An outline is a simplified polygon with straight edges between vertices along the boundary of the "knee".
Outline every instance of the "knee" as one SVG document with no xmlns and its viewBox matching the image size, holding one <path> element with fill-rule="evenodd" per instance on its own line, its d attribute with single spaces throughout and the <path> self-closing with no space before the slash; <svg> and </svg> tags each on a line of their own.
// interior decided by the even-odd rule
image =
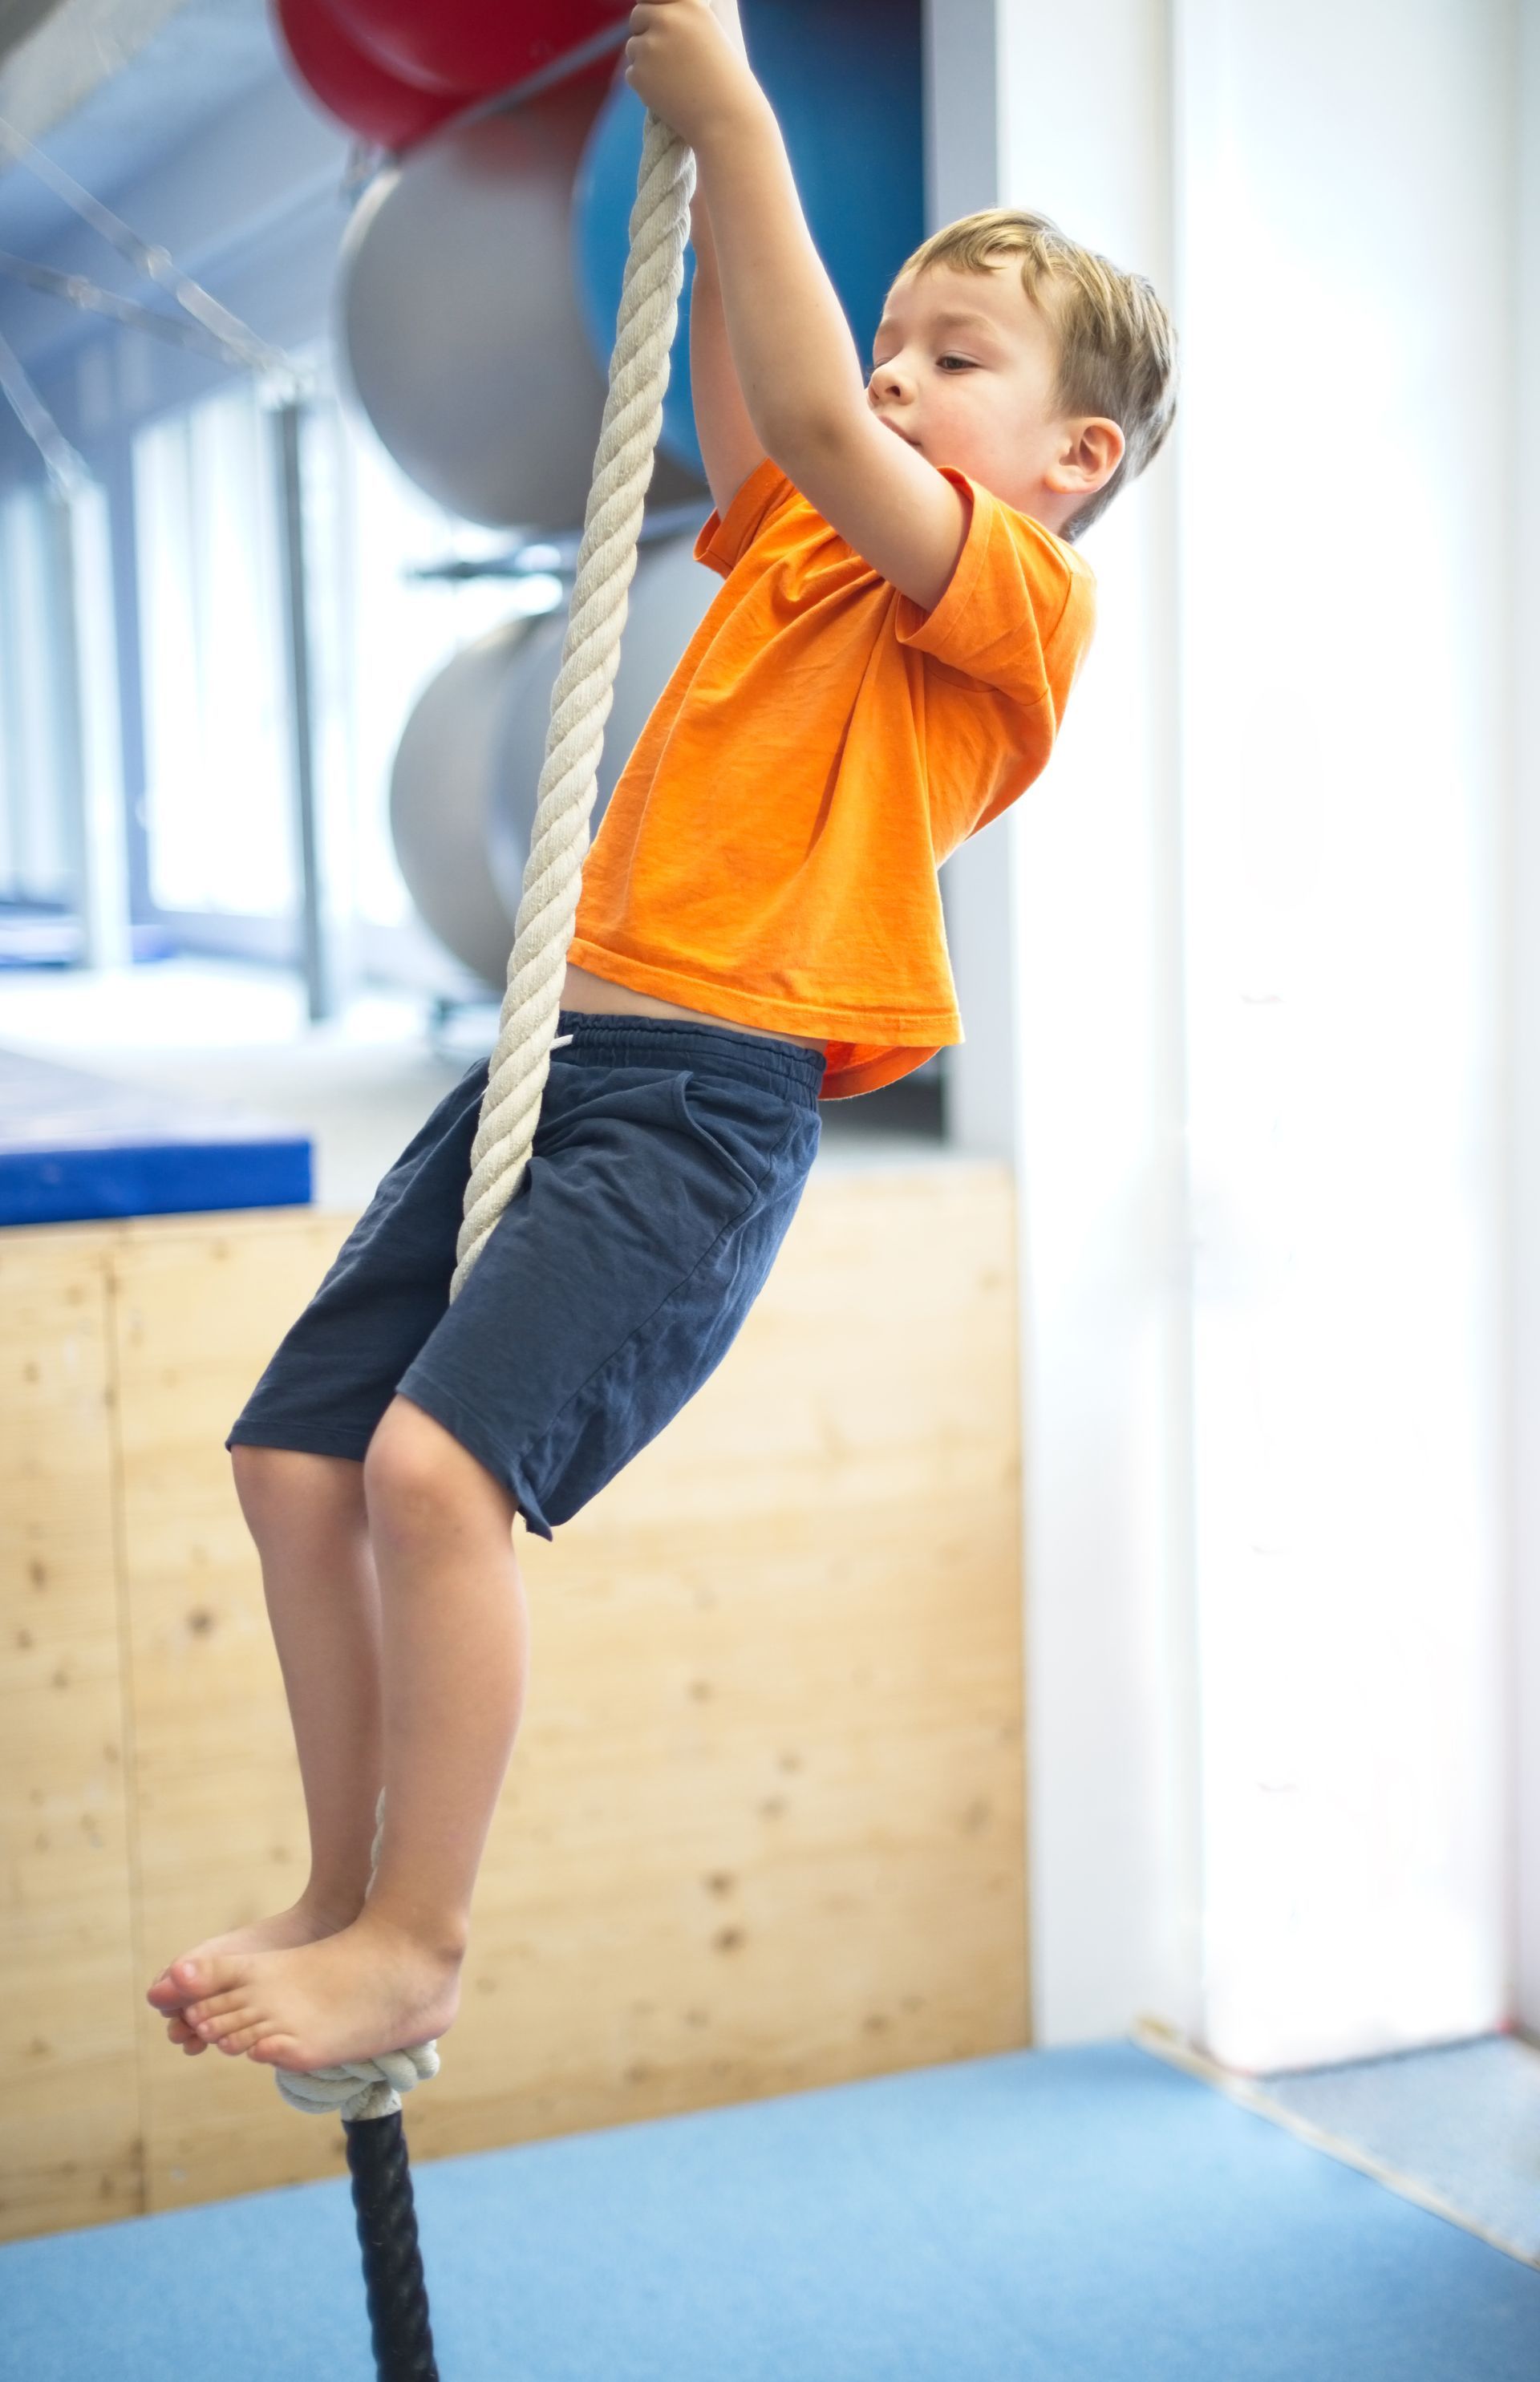
<svg viewBox="0 0 1540 2382">
<path fill-rule="evenodd" d="M 425 1411 L 398 1397 L 387 1411 L 371 1440 L 363 1467 L 363 1487 L 371 1529 L 400 1541 L 441 1535 L 465 1520 L 468 1507 L 492 1499 L 511 1507 L 511 1500 L 459 1442 Z"/>
<path fill-rule="evenodd" d="M 295 1451 L 238 1443 L 229 1450 L 234 1480 L 241 1504 L 249 1515 L 284 1498 L 301 1479 L 303 1460 Z"/>
<path fill-rule="evenodd" d="M 237 1496 L 253 1531 L 279 1516 L 288 1518 L 301 1513 L 314 1517 L 363 1517 L 362 1467 L 357 1462 L 287 1449 L 237 1443 L 229 1451 Z"/>
</svg>

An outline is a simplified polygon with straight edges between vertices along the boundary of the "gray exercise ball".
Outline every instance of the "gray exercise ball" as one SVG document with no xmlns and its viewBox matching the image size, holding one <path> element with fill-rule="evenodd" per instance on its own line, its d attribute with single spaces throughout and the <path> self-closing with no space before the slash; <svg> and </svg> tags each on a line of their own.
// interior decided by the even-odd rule
<svg viewBox="0 0 1540 2382">
<path fill-rule="evenodd" d="M 535 104 L 428 141 L 370 184 L 344 234 L 337 294 L 337 344 L 353 394 L 385 448 L 411 479 L 450 510 L 485 525 L 562 529 L 584 521 L 607 392 L 581 321 L 573 272 L 571 222 L 574 175 L 597 103 L 589 81 L 556 88 Z M 658 449 L 647 498 L 649 506 L 692 501 L 703 492 L 699 477 Z"/>
<path fill-rule="evenodd" d="M 596 834 L 611 792 L 658 700 L 722 583 L 721 576 L 693 559 L 694 533 L 656 541 L 640 550 L 631 586 L 589 825 L 590 842 Z M 499 708 L 487 845 L 492 876 L 509 916 L 516 915 L 534 822 L 555 682 L 559 673 L 567 615 L 563 610 L 539 621 L 511 665 Z"/>
<path fill-rule="evenodd" d="M 390 826 L 400 872 L 414 903 L 430 928 L 458 959 L 500 992 L 512 943 L 512 918 L 499 899 L 487 859 L 494 770 L 505 700 L 516 664 L 536 623 L 518 617 L 496 627 L 458 653 L 424 691 L 406 722 L 392 767 L 389 801 Z"/>
</svg>

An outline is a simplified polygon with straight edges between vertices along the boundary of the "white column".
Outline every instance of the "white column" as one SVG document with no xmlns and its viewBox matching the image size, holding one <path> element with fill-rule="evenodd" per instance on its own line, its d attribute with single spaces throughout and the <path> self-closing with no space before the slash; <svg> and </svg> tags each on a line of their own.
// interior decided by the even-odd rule
<svg viewBox="0 0 1540 2382">
<path fill-rule="evenodd" d="M 1012 836 L 1008 817 L 961 846 L 943 865 L 940 878 L 948 945 L 967 1039 L 944 1053 L 944 1115 L 948 1143 L 980 1154 L 1015 1159 L 1016 1104 L 1013 888 L 1008 855 Z M 927 0 L 924 53 L 926 233 L 970 213 L 999 204 L 997 0 Z"/>
<path fill-rule="evenodd" d="M 1200 2006 L 1196 1680 L 1188 1499 L 1189 1394 L 1185 1219 L 1176 644 L 1176 453 L 1168 450 L 1114 504 L 1082 548 L 1099 576 L 1100 628 L 1049 770 L 1012 814 L 1025 1338 L 1035 2033 L 1045 2044 L 1117 2035 L 1142 2011 L 1196 2032 Z M 1031 0 L 1002 0 L 1003 202 L 1049 214 L 1066 232 L 1149 279 L 1176 306 L 1167 18 L 1162 0 L 1110 0 L 1066 14 Z"/>
<path fill-rule="evenodd" d="M 948 1055 L 948 1133 L 960 1145 L 1011 1156 L 1019 1193 L 1028 1658 L 1029 1879 L 1034 2039 L 1046 2044 L 1117 2034 L 1143 2009 L 1195 2028 L 1198 2006 L 1194 1668 L 1185 1499 L 1187 1377 L 1177 900 L 1173 473 L 1164 458 L 1088 536 L 1085 550 L 1103 585 L 1103 624 L 1049 772 L 1008 814 L 949 860 L 942 873 L 948 935 L 968 1040 Z M 1066 17 L 1028 0 L 932 0 L 928 47 L 929 226 L 992 203 L 1034 208 L 1172 292 L 1165 10 L 1156 0 L 1120 0 Z"/>
</svg>

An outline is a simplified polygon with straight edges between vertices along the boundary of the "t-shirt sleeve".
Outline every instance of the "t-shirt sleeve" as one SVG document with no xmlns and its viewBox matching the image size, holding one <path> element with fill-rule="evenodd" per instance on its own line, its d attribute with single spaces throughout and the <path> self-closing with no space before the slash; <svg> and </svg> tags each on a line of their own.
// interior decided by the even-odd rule
<svg viewBox="0 0 1540 2382">
<path fill-rule="evenodd" d="M 1025 711 L 1049 699 L 1059 715 L 1094 624 L 1094 581 L 1089 567 L 1051 532 L 953 466 L 939 467 L 971 507 L 967 536 L 949 583 L 930 611 L 898 592 L 893 630 L 898 640 L 996 692 Z"/>
<path fill-rule="evenodd" d="M 731 499 L 725 516 L 714 510 L 699 531 L 694 548 L 694 558 L 726 577 L 777 510 L 798 493 L 783 471 L 767 455 L 745 479 Z"/>
</svg>

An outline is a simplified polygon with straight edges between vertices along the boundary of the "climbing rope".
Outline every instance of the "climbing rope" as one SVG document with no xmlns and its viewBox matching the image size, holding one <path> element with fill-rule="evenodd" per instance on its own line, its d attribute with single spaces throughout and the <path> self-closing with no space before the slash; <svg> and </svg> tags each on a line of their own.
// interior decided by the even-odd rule
<svg viewBox="0 0 1540 2382">
<path fill-rule="evenodd" d="M 694 150 L 648 108 L 609 385 L 550 718 L 497 1039 L 473 1149 L 450 1299 L 456 1297 L 527 1168 L 555 1035 L 566 952 L 571 942 L 599 762 L 670 369 L 696 174 Z M 427 2044 L 309 2072 L 276 2070 L 278 2088 L 293 2106 L 306 2112 L 339 2111 L 345 2121 L 394 2116 L 405 2093 L 438 2070 L 437 2045 Z M 384 1792 L 378 1800 L 370 1883 L 377 1871 L 384 1832 Z"/>
<path fill-rule="evenodd" d="M 608 393 L 548 736 L 497 1040 L 474 1142 L 450 1298 L 457 1297 L 490 1233 L 524 1175 L 546 1083 L 608 715 L 669 371 L 696 175 L 694 152 L 649 108 Z"/>
</svg>

